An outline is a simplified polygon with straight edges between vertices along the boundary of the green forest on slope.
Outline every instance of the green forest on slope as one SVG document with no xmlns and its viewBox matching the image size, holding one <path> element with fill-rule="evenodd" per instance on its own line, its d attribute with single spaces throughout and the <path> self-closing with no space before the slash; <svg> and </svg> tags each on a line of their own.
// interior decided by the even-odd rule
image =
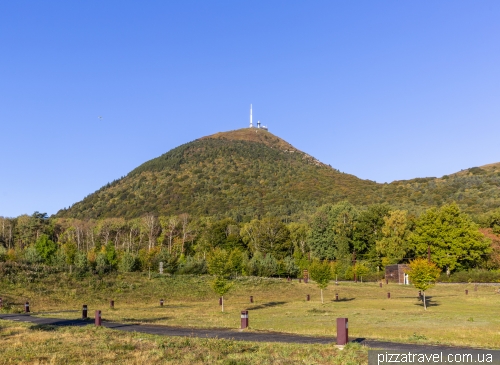
<svg viewBox="0 0 500 365">
<path fill-rule="evenodd" d="M 356 205 L 367 205 L 377 203 L 388 203 L 395 207 L 418 213 L 427 208 L 455 202 L 467 213 L 480 214 L 500 207 L 500 164 L 476 167 L 443 178 L 423 178 L 380 184 L 341 172 L 296 149 L 288 143 L 266 131 L 253 129 L 241 129 L 202 138 L 175 148 L 161 156 L 145 163 L 130 172 L 127 176 L 108 184 L 71 207 L 58 212 L 57 217 L 69 217 L 81 219 L 119 217 L 130 218 L 139 217 L 147 213 L 166 215 L 186 213 L 196 216 L 226 216 L 242 222 L 267 215 L 293 220 L 310 213 L 323 204 L 331 204 L 346 200 Z"/>
</svg>

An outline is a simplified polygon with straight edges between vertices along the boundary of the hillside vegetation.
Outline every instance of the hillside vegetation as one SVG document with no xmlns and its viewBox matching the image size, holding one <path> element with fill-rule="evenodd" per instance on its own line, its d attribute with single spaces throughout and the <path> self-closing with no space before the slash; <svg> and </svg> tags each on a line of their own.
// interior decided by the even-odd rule
<svg viewBox="0 0 500 365">
<path fill-rule="evenodd" d="M 348 200 L 356 204 L 363 204 L 380 200 L 377 194 L 380 186 L 371 181 L 359 179 L 352 175 L 342 173 L 320 162 L 266 131 L 254 129 L 245 129 L 232 132 L 220 133 L 182 145 L 155 159 L 148 161 L 131 172 L 125 177 L 102 188 L 67 210 L 58 212 L 59 217 L 90 218 L 119 217 L 131 218 L 140 216 L 148 212 L 163 215 L 186 213 L 197 216 L 228 215 L 239 221 L 248 221 L 252 218 L 270 214 L 276 216 L 289 216 L 326 203 Z"/>
<path fill-rule="evenodd" d="M 125 177 L 108 184 L 71 207 L 60 211 L 57 216 L 83 219 L 115 217 L 133 218 L 148 213 L 167 215 L 186 213 L 196 216 L 228 216 L 238 221 L 247 221 L 267 215 L 287 217 L 308 213 L 321 205 L 346 200 L 356 205 L 365 205 L 377 203 L 388 203 L 395 207 L 419 212 L 424 208 L 455 202 L 466 212 L 477 214 L 500 207 L 500 164 L 471 168 L 452 175 L 439 178 L 421 178 L 384 184 L 379 184 L 344 173 L 322 163 L 267 131 L 247 128 L 234 131 L 214 134 L 177 147 L 159 157 L 146 162 L 132 171 Z"/>
</svg>

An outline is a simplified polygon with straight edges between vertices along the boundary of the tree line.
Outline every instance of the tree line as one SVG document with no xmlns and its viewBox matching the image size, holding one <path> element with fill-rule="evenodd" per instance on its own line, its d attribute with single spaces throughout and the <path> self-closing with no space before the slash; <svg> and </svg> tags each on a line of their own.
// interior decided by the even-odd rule
<svg viewBox="0 0 500 365">
<path fill-rule="evenodd" d="M 441 270 L 449 275 L 454 272 L 478 268 L 500 269 L 500 210 L 493 211 L 473 219 L 455 204 L 444 205 L 438 208 L 431 208 L 417 215 L 383 204 L 361 207 L 345 202 L 324 205 L 299 221 L 287 222 L 271 215 L 245 222 L 238 222 L 231 218 L 197 217 L 184 213 L 179 215 L 159 216 L 149 213 L 135 219 L 113 218 L 83 220 L 79 219 L 51 217 L 39 212 L 12 218 L 0 217 L 0 261 L 47 265 L 81 274 L 89 273 L 102 274 L 112 271 L 158 270 L 161 261 L 165 272 L 200 274 L 207 273 L 210 259 L 217 255 L 232 275 L 285 276 L 297 277 L 316 261 L 329 261 L 333 271 L 339 278 L 351 278 L 381 273 L 386 265 L 406 262 L 430 254 L 432 260 Z"/>
</svg>

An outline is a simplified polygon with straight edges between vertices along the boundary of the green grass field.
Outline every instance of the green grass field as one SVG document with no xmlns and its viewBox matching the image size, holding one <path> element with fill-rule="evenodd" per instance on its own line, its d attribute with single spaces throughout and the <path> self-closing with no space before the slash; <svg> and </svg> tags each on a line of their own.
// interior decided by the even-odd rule
<svg viewBox="0 0 500 365">
<path fill-rule="evenodd" d="M 71 310 L 76 311 L 45 314 L 50 317 L 79 318 L 82 304 L 89 305 L 89 315 L 93 316 L 94 310 L 100 309 L 104 320 L 177 326 L 224 328 L 240 328 L 240 310 L 249 309 L 250 331 L 275 331 L 309 335 L 336 336 L 336 317 L 349 317 L 349 338 L 360 337 L 390 341 L 444 344 L 490 348 L 500 348 L 500 297 L 495 286 L 480 285 L 475 292 L 473 284 L 443 284 L 430 289 L 427 294 L 430 299 L 428 311 L 424 311 L 422 303 L 416 299 L 418 291 L 413 287 L 390 284 L 381 288 L 375 283 L 340 283 L 337 287 L 333 283 L 325 291 L 325 303 L 321 304 L 319 288 L 313 283 L 307 284 L 276 279 L 244 278 L 236 280 L 233 288 L 226 296 L 224 313 L 221 313 L 218 298 L 209 287 L 210 277 L 184 276 L 162 276 L 156 275 L 149 280 L 145 274 L 133 273 L 106 277 L 102 282 L 91 278 L 75 279 L 69 276 L 54 275 L 41 282 L 24 286 L 8 284 L 2 284 L 0 292 L 7 305 L 2 311 L 22 311 L 24 301 L 29 300 L 33 312 L 53 312 Z M 115 309 L 109 309 L 109 299 L 115 300 Z M 159 307 L 159 298 L 165 299 L 165 306 Z M 254 295 L 254 304 L 249 303 L 249 295 Z M 339 302 L 334 301 L 336 291 L 340 298 Z M 311 301 L 305 301 L 307 293 L 311 295 Z M 387 291 L 391 291 L 391 299 L 387 299 Z M 464 294 L 465 289 L 469 289 L 469 296 Z"/>
</svg>

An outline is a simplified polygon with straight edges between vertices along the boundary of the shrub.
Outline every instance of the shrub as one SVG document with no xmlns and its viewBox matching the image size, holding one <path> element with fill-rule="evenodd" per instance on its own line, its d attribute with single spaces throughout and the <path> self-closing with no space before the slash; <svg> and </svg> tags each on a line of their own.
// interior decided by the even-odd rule
<svg viewBox="0 0 500 365">
<path fill-rule="evenodd" d="M 137 270 L 139 266 L 139 264 L 138 260 L 136 256 L 128 252 L 125 252 L 121 257 L 118 264 L 118 270 L 121 272 L 132 272 Z"/>
<path fill-rule="evenodd" d="M 35 264 L 43 262 L 44 260 L 43 258 L 35 247 L 36 246 L 31 245 L 26 248 L 24 252 L 24 259 L 27 263 L 31 264 Z"/>
<path fill-rule="evenodd" d="M 179 264 L 178 273 L 183 274 L 206 274 L 207 272 L 207 266 L 206 261 L 201 258 L 192 257 L 188 256 L 180 266 Z"/>
</svg>

